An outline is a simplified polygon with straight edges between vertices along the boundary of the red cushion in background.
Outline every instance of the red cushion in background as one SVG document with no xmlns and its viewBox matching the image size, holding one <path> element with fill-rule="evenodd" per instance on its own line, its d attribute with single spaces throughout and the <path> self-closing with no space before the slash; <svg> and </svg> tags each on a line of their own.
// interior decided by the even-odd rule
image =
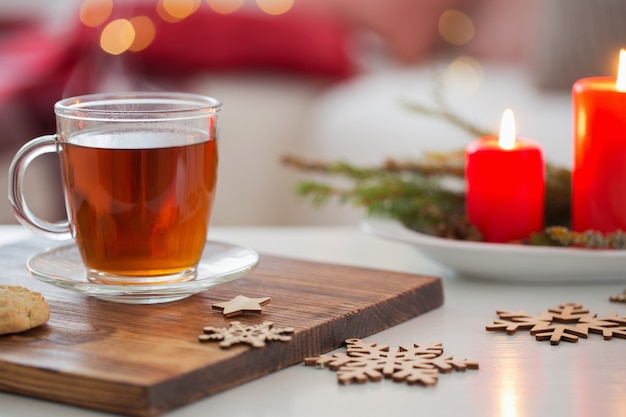
<svg viewBox="0 0 626 417">
<path fill-rule="evenodd" d="M 178 77 L 204 71 L 250 70 L 269 70 L 293 72 L 306 76 L 319 76 L 340 78 L 352 75 L 356 69 L 349 53 L 349 36 L 346 28 L 336 20 L 325 15 L 295 11 L 276 16 L 264 14 L 256 10 L 245 10 L 223 16 L 204 6 L 187 18 L 175 23 L 163 21 L 157 14 L 154 5 L 144 5 L 131 7 L 116 4 L 115 13 L 109 20 L 144 15 L 150 16 L 156 24 L 156 37 L 150 46 L 139 53 L 127 52 L 119 56 L 108 55 L 99 49 L 99 36 L 103 26 L 89 28 L 80 24 L 76 15 L 76 25 L 63 33 L 50 35 L 35 24 L 8 24 L 0 37 L 0 102 L 16 94 L 42 86 L 49 90 L 58 90 L 56 100 L 68 94 L 80 94 L 98 91 L 98 72 L 122 60 L 129 69 L 128 73 L 140 78 L 144 73 Z"/>
<path fill-rule="evenodd" d="M 58 69 L 65 58 L 67 51 L 67 44 L 57 36 L 52 36 L 39 29 L 37 25 L 27 22 L 22 23 L 7 21 L 0 24 L 3 35 L 0 39 L 0 103 L 8 100 L 11 96 L 40 83 L 45 83 Z"/>
<path fill-rule="evenodd" d="M 277 16 L 268 15 L 255 10 L 245 10 L 223 16 L 206 7 L 202 7 L 193 14 L 180 22 L 172 23 L 160 21 L 156 29 L 156 36 L 152 44 L 137 54 L 145 66 L 145 70 L 171 73 L 204 70 L 272 70 L 289 71 L 307 75 L 334 77 L 345 77 L 353 74 L 355 68 L 349 54 L 348 36 L 346 28 L 337 21 L 322 15 L 293 11 Z M 136 14 L 151 15 L 153 9 L 135 10 Z"/>
</svg>

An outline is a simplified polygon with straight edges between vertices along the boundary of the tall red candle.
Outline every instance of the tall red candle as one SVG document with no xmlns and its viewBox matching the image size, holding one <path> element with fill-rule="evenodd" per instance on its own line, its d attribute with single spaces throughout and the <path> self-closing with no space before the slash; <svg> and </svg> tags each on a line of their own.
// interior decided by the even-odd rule
<svg viewBox="0 0 626 417">
<path fill-rule="evenodd" d="M 508 242 L 528 238 L 532 233 L 542 231 L 544 226 L 545 178 L 545 167 L 542 150 L 538 144 L 530 139 L 516 138 L 513 117 L 510 112 L 510 122 L 513 127 L 506 128 L 507 112 L 504 114 L 500 137 L 492 136 L 481 137 L 472 142 L 466 149 L 466 211 L 469 222 L 479 230 L 485 242 Z"/>
<path fill-rule="evenodd" d="M 595 77 L 578 80 L 574 85 L 572 91 L 574 119 L 574 166 L 572 176 L 572 228 L 576 231 L 594 230 L 605 233 L 619 230 L 626 230 L 626 88 L 621 88 L 621 76 L 626 60 L 621 58 L 623 51 L 620 55 L 620 68 L 618 77 Z"/>
</svg>

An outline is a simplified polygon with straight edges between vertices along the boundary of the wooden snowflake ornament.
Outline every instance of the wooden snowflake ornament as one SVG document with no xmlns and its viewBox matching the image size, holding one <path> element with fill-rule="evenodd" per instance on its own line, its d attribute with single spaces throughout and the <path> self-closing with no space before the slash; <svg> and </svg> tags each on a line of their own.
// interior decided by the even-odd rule
<svg viewBox="0 0 626 417">
<path fill-rule="evenodd" d="M 246 313 L 257 314 L 261 314 L 262 310 L 262 306 L 269 304 L 271 301 L 271 297 L 255 298 L 249 298 L 243 295 L 239 295 L 230 301 L 218 303 L 212 305 L 212 309 L 222 311 L 225 317 L 231 317 Z"/>
<path fill-rule="evenodd" d="M 394 347 L 372 343 L 366 343 L 359 339 L 347 339 L 346 344 L 346 353 L 341 353 L 305 358 L 305 365 L 321 368 L 327 367 L 337 371 L 337 379 L 340 384 L 349 384 L 353 382 L 362 383 L 369 381 L 380 381 L 383 377 L 390 378 L 396 382 L 406 382 L 410 384 L 432 385 L 437 384 L 439 373 L 448 373 L 454 370 L 461 371 L 468 369 L 478 369 L 478 362 L 463 359 L 455 360 L 450 356 L 442 356 L 443 348 L 441 343 Z"/>
<path fill-rule="evenodd" d="M 290 341 L 291 337 L 286 334 L 294 332 L 294 328 L 274 328 L 272 322 L 264 322 L 261 324 L 247 326 L 240 322 L 233 320 L 228 328 L 219 328 L 210 326 L 203 328 L 204 334 L 197 337 L 201 342 L 214 341 L 220 341 L 219 345 L 223 348 L 227 348 L 233 345 L 243 343 L 249 344 L 257 349 L 265 346 L 267 341 Z"/>
<path fill-rule="evenodd" d="M 626 290 L 623 290 L 625 291 L 621 294 L 614 295 L 609 298 L 611 302 L 617 302 L 626 303 Z"/>
<path fill-rule="evenodd" d="M 604 340 L 611 340 L 613 336 L 620 338 L 626 338 L 626 316 L 611 315 L 599 319 L 596 314 L 590 313 L 579 304 L 573 303 L 565 303 L 556 308 L 550 308 L 549 311 L 534 315 L 527 314 L 523 311 L 513 312 L 502 310 L 496 311 L 500 319 L 485 327 L 487 331 L 504 331 L 509 335 L 514 334 L 518 330 L 529 330 L 531 335 L 535 335 L 536 340 L 541 341 L 549 340 L 552 345 L 557 345 L 562 341 L 576 343 L 580 337 L 587 338 L 589 333 L 603 334 Z"/>
</svg>

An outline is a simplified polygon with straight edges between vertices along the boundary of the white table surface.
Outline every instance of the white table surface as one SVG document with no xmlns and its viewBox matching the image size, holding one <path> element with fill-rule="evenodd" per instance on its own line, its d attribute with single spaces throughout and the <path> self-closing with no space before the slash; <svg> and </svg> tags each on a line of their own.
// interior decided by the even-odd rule
<svg viewBox="0 0 626 417">
<path fill-rule="evenodd" d="M 609 417 L 626 416 L 626 339 L 604 341 L 600 335 L 593 334 L 577 343 L 562 342 L 558 346 L 536 341 L 526 330 L 511 336 L 486 331 L 485 326 L 497 319 L 496 310 L 503 309 L 537 314 L 564 302 L 576 302 L 601 316 L 611 313 L 626 314 L 626 304 L 609 302 L 609 296 L 623 292 L 626 283 L 577 285 L 527 285 L 461 279 L 421 256 L 412 247 L 367 235 L 356 228 L 345 227 L 289 228 L 236 228 L 213 227 L 209 238 L 251 246 L 263 253 L 407 272 L 443 276 L 445 301 L 442 307 L 365 339 L 392 346 L 415 343 L 443 342 L 445 355 L 480 361 L 480 370 L 461 373 L 442 374 L 437 385 L 431 387 L 411 386 L 386 380 L 359 385 L 339 385 L 333 372 L 327 369 L 321 370 L 299 364 L 167 413 L 166 417 L 211 416 L 360 416 L 422 415 L 430 417 L 455 415 L 485 417 L 595 416 Z M 0 392 L 0 416 L 56 417 L 101 416 L 108 414 Z M 7 244 L 31 235 L 19 226 L 0 226 L 0 244 Z"/>
</svg>

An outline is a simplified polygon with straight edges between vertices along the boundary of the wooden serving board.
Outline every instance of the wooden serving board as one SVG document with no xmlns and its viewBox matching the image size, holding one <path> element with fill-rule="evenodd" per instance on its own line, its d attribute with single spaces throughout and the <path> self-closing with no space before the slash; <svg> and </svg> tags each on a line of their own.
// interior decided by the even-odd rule
<svg viewBox="0 0 626 417">
<path fill-rule="evenodd" d="M 127 305 L 98 300 L 42 283 L 29 276 L 23 264 L 29 255 L 43 248 L 50 242 L 34 239 L 0 248 L 0 284 L 20 285 L 41 292 L 51 306 L 51 318 L 47 324 L 23 333 L 0 336 L 0 390 L 131 416 L 153 416 L 302 361 L 305 357 L 318 355 L 342 346 L 345 339 L 365 337 L 407 320 L 443 304 L 443 289 L 439 278 L 261 255 L 257 269 L 247 276 L 180 301 L 154 305 Z M 270 342 L 262 349 L 239 345 L 224 350 L 215 343 L 202 343 L 197 340 L 204 326 L 227 327 L 232 319 L 251 325 L 270 320 L 277 327 L 294 327 L 291 342 Z M 211 308 L 212 304 L 229 300 L 240 294 L 253 298 L 269 296 L 273 301 L 264 307 L 261 316 L 239 316 L 229 320 Z"/>
</svg>

